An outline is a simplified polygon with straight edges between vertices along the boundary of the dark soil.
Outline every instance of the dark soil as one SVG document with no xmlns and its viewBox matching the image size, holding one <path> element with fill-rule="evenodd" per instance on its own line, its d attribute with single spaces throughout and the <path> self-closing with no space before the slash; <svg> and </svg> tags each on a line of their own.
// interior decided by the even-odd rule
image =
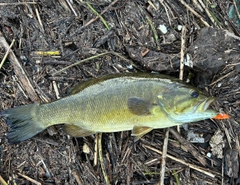
<svg viewBox="0 0 240 185">
<path fill-rule="evenodd" d="M 181 49 L 185 58 L 189 58 L 184 67 L 183 80 L 197 87 L 218 99 L 211 105 L 215 110 L 224 112 L 230 115 L 230 119 L 220 121 L 216 120 L 207 120 L 182 126 L 180 134 L 175 135 L 174 130 L 170 131 L 166 164 L 164 184 L 240 184 L 239 173 L 239 164 L 240 146 L 239 142 L 240 104 L 240 31 L 237 24 L 238 18 L 228 19 L 229 8 L 233 6 L 231 1 L 207 1 L 204 7 L 194 1 L 185 1 L 192 10 L 182 4 L 183 0 L 154 1 L 109 1 L 105 0 L 88 2 L 77 0 L 39 0 L 34 3 L 25 2 L 21 3 L 15 0 L 0 0 L 0 61 L 15 38 L 12 51 L 0 70 L 0 111 L 16 106 L 37 102 L 46 103 L 65 96 L 68 90 L 76 84 L 85 80 L 109 74 L 143 71 L 148 72 L 154 71 L 178 77 L 180 71 Z M 63 132 L 61 125 L 52 127 L 34 137 L 19 144 L 10 145 L 6 138 L 8 127 L 2 119 L 0 125 L 0 184 L 5 181 L 9 184 L 106 184 L 96 149 L 96 135 L 83 138 L 71 138 Z M 103 161 L 110 184 L 159 184 L 162 156 L 158 151 L 162 151 L 166 129 L 159 129 L 151 132 L 136 142 L 129 132 L 102 134 Z M 102 15 L 108 27 L 96 15 L 89 5 Z M 61 71 L 65 67 L 93 56 L 97 56 Z M 185 36 L 179 26 L 186 26 Z M 185 42 L 185 49 L 181 44 L 182 37 Z M 60 54 L 42 52 L 59 51 Z M 7 48 L 3 43 L 5 39 L 8 44 Z M 166 33 L 160 27 L 166 26 Z M 98 57 L 98 53 L 108 53 Z M 15 53 L 16 58 L 9 57 Z"/>
</svg>

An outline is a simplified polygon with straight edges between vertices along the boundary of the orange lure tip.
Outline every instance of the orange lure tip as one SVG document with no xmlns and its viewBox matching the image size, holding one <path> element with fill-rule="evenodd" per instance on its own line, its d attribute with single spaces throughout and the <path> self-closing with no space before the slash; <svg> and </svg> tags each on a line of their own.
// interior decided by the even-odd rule
<svg viewBox="0 0 240 185">
<path fill-rule="evenodd" d="M 219 113 L 217 116 L 213 117 L 213 119 L 220 120 L 224 119 L 228 119 L 230 116 L 227 114 L 223 113 Z"/>
</svg>

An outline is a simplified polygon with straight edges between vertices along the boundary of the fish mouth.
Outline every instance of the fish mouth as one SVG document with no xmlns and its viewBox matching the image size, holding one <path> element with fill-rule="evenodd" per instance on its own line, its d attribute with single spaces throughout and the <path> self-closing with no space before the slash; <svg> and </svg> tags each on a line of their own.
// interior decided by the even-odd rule
<svg viewBox="0 0 240 185">
<path fill-rule="evenodd" d="M 207 98 L 203 101 L 198 104 L 200 105 L 197 105 L 196 110 L 196 111 L 201 112 L 205 112 L 213 101 L 215 101 L 216 98 L 212 97 L 208 98 Z"/>
</svg>

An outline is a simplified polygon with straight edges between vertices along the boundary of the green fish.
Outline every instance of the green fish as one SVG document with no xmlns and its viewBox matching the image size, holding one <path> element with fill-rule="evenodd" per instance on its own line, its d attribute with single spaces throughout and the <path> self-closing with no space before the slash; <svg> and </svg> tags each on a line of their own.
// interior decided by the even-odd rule
<svg viewBox="0 0 240 185">
<path fill-rule="evenodd" d="M 120 74 L 110 75 L 87 81 L 79 84 L 72 89 L 69 96 L 53 102 L 45 104 L 36 103 L 17 107 L 5 110 L 0 113 L 0 116 L 5 119 L 10 128 L 8 134 L 9 143 L 17 143 L 28 139 L 41 132 L 49 126 L 60 124 L 64 124 L 64 131 L 68 134 L 74 137 L 81 137 L 91 135 L 96 133 L 115 132 L 132 130 L 132 136 L 139 138 L 154 129 L 165 128 L 215 117 L 217 112 L 208 108 L 215 98 L 207 96 L 197 89 L 171 77 L 158 74 L 132 73 L 134 74 Z"/>
</svg>

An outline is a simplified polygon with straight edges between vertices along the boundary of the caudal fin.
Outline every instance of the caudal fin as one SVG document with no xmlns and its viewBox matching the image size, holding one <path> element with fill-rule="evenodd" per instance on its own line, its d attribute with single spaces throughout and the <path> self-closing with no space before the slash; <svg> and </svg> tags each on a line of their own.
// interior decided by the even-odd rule
<svg viewBox="0 0 240 185">
<path fill-rule="evenodd" d="M 29 105 L 21 106 L 5 110 L 0 113 L 0 117 L 3 117 L 6 122 L 10 128 L 9 127 L 8 135 L 7 135 L 9 143 L 18 143 L 32 137 L 45 129 L 39 122 L 36 122 L 35 113 L 39 105 L 40 104 L 31 104 Z"/>
</svg>

